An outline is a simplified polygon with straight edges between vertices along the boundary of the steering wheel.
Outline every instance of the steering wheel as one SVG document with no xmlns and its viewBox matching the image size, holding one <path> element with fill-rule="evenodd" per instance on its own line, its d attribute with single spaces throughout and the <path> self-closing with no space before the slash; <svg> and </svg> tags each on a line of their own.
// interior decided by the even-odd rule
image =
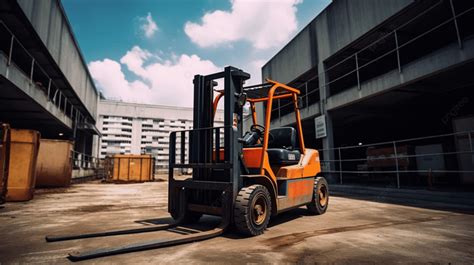
<svg viewBox="0 0 474 265">
<path fill-rule="evenodd" d="M 260 142 L 263 142 L 264 135 L 265 131 L 265 127 L 264 127 L 261 125 L 257 124 L 253 124 L 252 126 L 251 124 L 250 131 L 255 132 L 257 132 L 259 134 L 259 138 Z"/>
</svg>

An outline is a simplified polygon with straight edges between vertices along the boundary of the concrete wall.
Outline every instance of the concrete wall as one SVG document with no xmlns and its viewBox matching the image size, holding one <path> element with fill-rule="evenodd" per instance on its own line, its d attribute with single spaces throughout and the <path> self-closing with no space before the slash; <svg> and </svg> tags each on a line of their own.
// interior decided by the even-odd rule
<svg viewBox="0 0 474 265">
<path fill-rule="evenodd" d="M 355 102 L 362 99 L 370 97 L 393 88 L 402 86 L 430 75 L 457 65 L 463 62 L 474 60 L 474 40 L 471 39 L 463 42 L 463 49 L 459 49 L 458 43 L 454 43 L 436 51 L 436 53 L 430 56 L 423 57 L 408 64 L 403 66 L 401 74 L 397 69 L 371 79 L 365 82 L 361 83 L 360 88 L 355 86 L 328 98 L 326 109 L 333 110 Z"/>
<path fill-rule="evenodd" d="M 322 61 L 352 42 L 391 16 L 395 14 L 413 2 L 415 0 L 335 0 L 315 19 L 318 39 L 318 52 Z"/>
<path fill-rule="evenodd" d="M 47 96 L 42 90 L 38 88 L 36 84 L 30 82 L 29 77 L 24 74 L 15 64 L 7 65 L 8 60 L 3 53 L 0 53 L 0 74 L 7 78 L 10 82 L 16 86 L 24 93 L 28 95 L 35 101 L 39 104 L 53 116 L 60 121 L 66 126 L 71 129 L 73 122 L 70 118 L 65 115 L 63 111 L 59 109 L 56 105 L 49 100 Z"/>
<path fill-rule="evenodd" d="M 97 117 L 97 102 L 98 94 L 93 82 L 75 39 L 71 28 L 59 0 L 16 0 L 28 18 L 55 61 L 60 68 L 75 92 L 86 107 L 93 118 Z"/>
<path fill-rule="evenodd" d="M 311 31 L 311 27 L 306 27 L 293 39 L 291 43 L 287 45 L 270 61 L 264 66 L 262 76 L 265 78 L 273 79 L 279 82 L 286 83 L 290 82 L 296 77 L 302 74 L 313 67 L 315 62 L 312 62 L 312 56 L 316 56 L 315 52 L 312 53 L 312 49 L 311 45 L 312 41 L 312 36 L 310 36 Z"/>
<path fill-rule="evenodd" d="M 325 9 L 276 55 L 262 68 L 262 78 L 270 77 L 280 82 L 286 83 L 291 81 L 312 68 L 318 64 L 320 74 L 323 70 L 323 61 L 370 30 L 414 1 L 414 0 L 335 0 Z"/>
</svg>

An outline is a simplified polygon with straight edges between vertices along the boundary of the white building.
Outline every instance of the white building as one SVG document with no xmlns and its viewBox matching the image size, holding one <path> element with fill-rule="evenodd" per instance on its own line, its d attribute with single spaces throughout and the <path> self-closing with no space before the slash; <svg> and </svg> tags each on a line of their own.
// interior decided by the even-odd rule
<svg viewBox="0 0 474 265">
<path fill-rule="evenodd" d="M 157 170 L 167 168 L 168 166 L 169 142 L 169 136 L 171 131 L 184 130 L 192 129 L 193 109 L 191 108 L 129 103 L 107 100 L 100 100 L 98 108 L 99 116 L 97 126 L 102 134 L 98 149 L 98 154 L 99 158 L 104 158 L 109 155 L 116 154 L 152 154 L 156 161 L 155 166 Z M 223 113 L 219 109 L 216 115 L 217 126 L 223 126 Z M 177 148 L 177 153 L 179 153 L 180 148 Z"/>
</svg>

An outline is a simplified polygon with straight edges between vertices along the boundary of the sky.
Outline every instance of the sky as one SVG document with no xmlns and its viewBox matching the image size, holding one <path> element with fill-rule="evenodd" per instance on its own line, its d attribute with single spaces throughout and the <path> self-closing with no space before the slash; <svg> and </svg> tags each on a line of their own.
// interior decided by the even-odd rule
<svg viewBox="0 0 474 265">
<path fill-rule="evenodd" d="M 331 0 L 99 0 L 61 0 L 67 15 L 96 86 L 106 98 L 129 102 L 188 107 L 192 107 L 193 89 L 192 80 L 195 74 L 207 74 L 222 71 L 223 67 L 231 65 L 250 73 L 252 77 L 245 85 L 261 83 L 261 67 L 318 14 L 329 4 Z"/>
</svg>

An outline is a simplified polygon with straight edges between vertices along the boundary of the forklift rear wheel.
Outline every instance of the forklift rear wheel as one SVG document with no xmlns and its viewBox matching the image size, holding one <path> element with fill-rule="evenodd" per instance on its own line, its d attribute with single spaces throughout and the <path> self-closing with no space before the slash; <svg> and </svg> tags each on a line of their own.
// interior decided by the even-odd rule
<svg viewBox="0 0 474 265">
<path fill-rule="evenodd" d="M 263 234 L 269 222 L 271 210 L 271 199 L 270 194 L 265 186 L 259 185 L 251 185 L 251 186 L 242 188 L 239 192 L 235 201 L 234 216 L 234 222 L 237 229 L 244 234 L 254 236 Z"/>
<path fill-rule="evenodd" d="M 320 215 L 325 213 L 328 207 L 329 199 L 329 191 L 327 182 L 325 178 L 323 177 L 316 177 L 314 183 L 314 188 L 312 200 L 307 206 L 308 211 L 312 214 L 316 215 Z"/>
</svg>

